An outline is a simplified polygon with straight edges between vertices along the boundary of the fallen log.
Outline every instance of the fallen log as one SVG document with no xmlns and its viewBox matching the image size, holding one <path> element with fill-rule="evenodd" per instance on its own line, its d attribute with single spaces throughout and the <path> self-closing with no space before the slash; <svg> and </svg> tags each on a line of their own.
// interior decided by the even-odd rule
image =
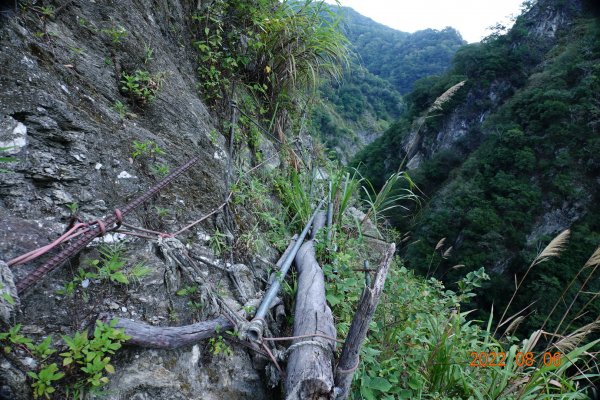
<svg viewBox="0 0 600 400">
<path fill-rule="evenodd" d="M 395 244 L 391 243 L 389 246 L 377 270 L 375 278 L 372 287 L 366 286 L 359 301 L 358 308 L 353 318 L 348 335 L 342 349 L 335 375 L 335 385 L 336 399 L 341 400 L 347 399 L 349 394 L 354 373 L 359 364 L 359 356 L 361 348 L 368 331 L 370 323 L 374 314 L 384 288 L 386 277 L 395 252 Z"/>
<path fill-rule="evenodd" d="M 119 319 L 115 327 L 119 329 L 124 329 L 125 334 L 131 337 L 127 342 L 128 345 L 135 345 L 147 348 L 172 349 L 194 344 L 202 340 L 215 336 L 228 330 L 235 329 L 235 324 L 226 318 L 222 316 L 212 320 L 204 321 L 190 325 L 174 327 L 168 327 L 154 326 L 128 319 Z M 109 320 L 106 316 L 101 320 Z"/>
<path fill-rule="evenodd" d="M 217 336 L 219 334 L 235 328 L 234 322 L 227 318 L 222 316 L 212 320 L 199 322 L 191 325 L 174 327 L 170 326 L 154 326 L 141 322 L 128 319 L 118 319 L 115 328 L 120 329 L 124 329 L 125 334 L 131 337 L 127 342 L 128 345 L 134 345 L 147 348 L 172 349 L 194 344 L 202 340 Z M 290 245 L 276 265 L 280 266 L 284 257 L 288 254 L 293 246 L 296 242 L 298 236 L 294 236 Z M 102 314 L 99 319 L 105 322 L 112 320 L 108 314 Z M 271 301 L 267 310 L 281 304 L 275 299 Z M 280 310 L 278 314 L 285 313 L 284 310 Z"/>
<path fill-rule="evenodd" d="M 336 331 L 332 314 L 330 309 L 326 302 L 324 275 L 316 260 L 314 245 L 314 238 L 316 234 L 325 224 L 325 213 L 319 213 L 314 222 L 311 239 L 302 245 L 295 258 L 296 267 L 298 274 L 298 285 L 295 308 L 293 336 L 319 334 L 336 339 Z M 334 390 L 333 361 L 335 341 L 324 337 L 315 336 L 308 338 L 296 339 L 288 350 L 288 358 L 285 387 L 287 400 L 305 400 L 330 399 Z"/>
</svg>

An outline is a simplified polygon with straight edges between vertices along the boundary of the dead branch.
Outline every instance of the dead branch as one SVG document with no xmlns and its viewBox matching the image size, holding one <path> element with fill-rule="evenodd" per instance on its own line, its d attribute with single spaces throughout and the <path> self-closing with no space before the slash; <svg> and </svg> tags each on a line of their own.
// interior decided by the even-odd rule
<svg viewBox="0 0 600 400">
<path fill-rule="evenodd" d="M 345 400 L 348 397 L 354 373 L 358 366 L 360 350 L 368 331 L 370 323 L 374 314 L 384 288 L 386 277 L 395 252 L 395 244 L 391 243 L 389 246 L 379 266 L 374 280 L 373 287 L 365 287 L 361 297 L 348 334 L 336 369 L 335 380 L 337 399 Z"/>
<path fill-rule="evenodd" d="M 226 331 L 234 329 L 235 325 L 231 321 L 222 316 L 212 320 L 204 321 L 190 325 L 175 327 L 168 327 L 154 326 L 128 319 L 118 319 L 115 328 L 124 329 L 125 333 L 132 338 L 127 341 L 127 345 L 134 345 L 148 348 L 173 349 L 194 344 L 202 340 L 219 335 Z"/>
</svg>

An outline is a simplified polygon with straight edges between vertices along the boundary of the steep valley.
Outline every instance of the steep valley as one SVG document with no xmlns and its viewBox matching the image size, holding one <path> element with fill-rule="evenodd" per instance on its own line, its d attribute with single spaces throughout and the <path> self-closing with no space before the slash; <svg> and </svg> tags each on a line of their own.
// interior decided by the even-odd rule
<svg viewBox="0 0 600 400">
<path fill-rule="evenodd" d="M 485 315 L 492 307 L 504 309 L 514 289 L 515 275 L 519 280 L 542 247 L 565 229 L 571 229 L 571 238 L 561 258 L 535 267 L 527 278 L 510 311 L 516 312 L 534 303 L 521 327 L 525 333 L 538 329 L 552 310 L 559 316 L 571 306 L 575 311 L 591 299 L 583 295 L 572 305 L 562 304 L 555 310 L 555 302 L 595 250 L 599 242 L 598 175 L 599 49 L 599 21 L 591 12 L 591 3 L 539 1 L 520 17 L 508 33 L 490 37 L 481 44 L 468 45 L 459 49 L 448 73 L 416 82 L 414 91 L 407 95 L 407 113 L 379 139 L 358 154 L 354 162 L 380 188 L 388 175 L 399 168 L 406 168 L 424 194 L 426 204 L 413 216 L 394 215 L 395 225 L 412 233 L 411 242 L 403 249 L 407 263 L 424 274 L 442 278 L 450 285 L 466 272 L 484 266 L 492 278 L 483 288 L 476 305 Z M 438 96 L 459 82 L 463 82 L 440 108 L 430 108 Z M 581 324 L 593 322 L 600 311 L 598 302 L 592 300 L 588 315 L 580 320 Z M 591 294 L 599 289 L 594 278 L 585 286 Z M 583 276 L 567 293 L 573 296 L 584 280 Z M 550 318 L 549 325 L 554 328 L 558 321 Z"/>
<path fill-rule="evenodd" d="M 58 399 L 207 400 L 252 399 L 598 399 L 600 306 L 600 18 L 595 0 L 528 0 L 512 28 L 492 33 L 480 43 L 467 44 L 453 27 L 409 33 L 393 30 L 351 10 L 319 1 L 239 0 L 125 0 L 121 1 L 23 0 L 0 3 L 0 400 Z"/>
</svg>

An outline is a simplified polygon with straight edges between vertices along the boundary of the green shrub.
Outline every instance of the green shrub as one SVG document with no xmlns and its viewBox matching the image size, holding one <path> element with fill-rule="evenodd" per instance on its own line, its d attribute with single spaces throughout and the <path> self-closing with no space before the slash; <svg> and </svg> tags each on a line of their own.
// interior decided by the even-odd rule
<svg viewBox="0 0 600 400">
<path fill-rule="evenodd" d="M 35 371 L 27 371 L 27 375 L 31 378 L 34 398 L 44 397 L 48 399 L 53 398 L 77 398 L 86 391 L 95 392 L 109 381 L 106 375 L 114 373 L 115 369 L 110 362 L 111 358 L 129 337 L 125 335 L 123 330 L 114 328 L 118 321 L 114 320 L 107 324 L 97 321 L 92 337 L 88 337 L 88 331 L 77 332 L 72 336 L 63 336 L 62 340 L 66 350 L 57 355 L 57 350 L 52 347 L 53 338 L 49 336 L 37 344 L 31 339 L 20 334 L 21 324 L 16 325 L 7 332 L 0 332 L 0 342 L 3 346 L 6 353 L 21 351 L 37 359 L 39 366 Z M 55 385 L 58 380 L 62 380 L 61 386 Z M 49 364 L 48 360 L 54 361 Z"/>
<path fill-rule="evenodd" d="M 111 355 L 121 348 L 123 342 L 129 339 L 123 330 L 114 328 L 117 321 L 114 320 L 107 324 L 97 321 L 93 336 L 89 339 L 87 332 L 77 332 L 73 337 L 62 336 L 69 350 L 60 354 L 63 359 L 63 366 L 66 367 L 73 365 L 77 367 L 81 377 L 78 381 L 75 386 L 86 388 L 97 388 L 106 384 L 109 380 L 105 373 L 111 374 L 115 372 L 114 368 L 110 363 L 111 358 L 107 355 Z"/>
<path fill-rule="evenodd" d="M 54 381 L 62 379 L 65 375 L 64 373 L 58 371 L 58 367 L 55 362 L 47 366 L 43 366 L 38 373 L 36 373 L 28 370 L 27 375 L 34 380 L 32 386 L 34 390 L 34 398 L 39 398 L 43 396 L 49 399 L 51 394 L 57 390 L 52 386 Z"/>
<path fill-rule="evenodd" d="M 131 99 L 133 103 L 138 103 L 142 105 L 148 104 L 154 100 L 158 91 L 160 88 L 164 79 L 163 74 L 157 74 L 153 75 L 144 70 L 135 70 L 132 74 L 122 73 L 121 80 L 121 91 Z"/>
</svg>

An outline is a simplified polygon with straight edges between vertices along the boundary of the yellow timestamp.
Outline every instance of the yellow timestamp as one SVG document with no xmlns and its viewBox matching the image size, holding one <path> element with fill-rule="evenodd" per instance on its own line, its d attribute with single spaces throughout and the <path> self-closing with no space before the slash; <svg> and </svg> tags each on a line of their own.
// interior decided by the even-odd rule
<svg viewBox="0 0 600 400">
<path fill-rule="evenodd" d="M 505 367 L 507 360 L 507 354 L 503 352 L 476 352 L 474 351 L 469 354 L 471 361 L 469 365 L 473 367 Z M 517 352 L 514 357 L 515 357 L 514 361 L 517 366 L 525 366 L 529 367 L 535 365 L 537 361 L 533 352 Z M 552 352 L 546 352 L 541 355 L 541 361 L 544 366 L 560 366 L 562 361 L 562 356 L 560 352 L 550 353 Z"/>
</svg>

